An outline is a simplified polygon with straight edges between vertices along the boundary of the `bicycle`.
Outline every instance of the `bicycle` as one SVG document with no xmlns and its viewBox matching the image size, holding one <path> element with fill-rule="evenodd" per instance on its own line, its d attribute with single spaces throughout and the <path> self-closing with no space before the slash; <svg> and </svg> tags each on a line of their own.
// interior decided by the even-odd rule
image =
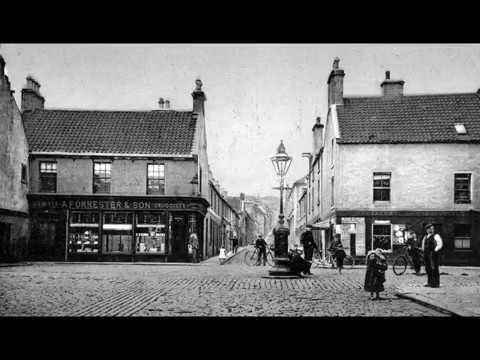
<svg viewBox="0 0 480 360">
<path fill-rule="evenodd" d="M 254 248 L 252 252 L 252 249 L 247 250 L 244 256 L 244 263 L 248 265 L 249 266 L 260 265 L 261 261 L 258 256 L 259 254 L 259 250 L 258 248 Z M 269 266 L 273 266 L 274 264 L 273 257 L 274 259 L 273 252 L 272 254 L 273 247 L 267 247 L 266 261 Z"/>
<path fill-rule="evenodd" d="M 407 268 L 408 264 L 412 270 L 414 267 L 413 261 L 412 257 L 408 254 L 408 246 L 405 246 L 403 252 L 395 258 L 393 265 L 393 271 L 397 276 L 400 275 L 404 274 Z M 424 265 L 423 260 L 422 251 L 423 250 L 419 249 L 416 250 L 420 252 L 419 254 L 420 268 Z"/>
</svg>

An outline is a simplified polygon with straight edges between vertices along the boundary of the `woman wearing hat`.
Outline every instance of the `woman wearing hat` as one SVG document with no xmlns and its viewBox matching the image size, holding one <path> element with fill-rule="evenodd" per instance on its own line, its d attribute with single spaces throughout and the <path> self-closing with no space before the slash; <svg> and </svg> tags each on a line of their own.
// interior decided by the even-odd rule
<svg viewBox="0 0 480 360">
<path fill-rule="evenodd" d="M 370 297 L 372 300 L 376 300 L 380 299 L 379 293 L 385 290 L 383 284 L 386 280 L 385 276 L 385 272 L 388 266 L 386 259 L 383 253 L 382 249 L 378 248 L 368 252 L 367 259 L 367 267 L 364 286 L 365 291 L 370 292 Z M 376 293 L 376 297 L 373 299 L 373 293 Z"/>
</svg>

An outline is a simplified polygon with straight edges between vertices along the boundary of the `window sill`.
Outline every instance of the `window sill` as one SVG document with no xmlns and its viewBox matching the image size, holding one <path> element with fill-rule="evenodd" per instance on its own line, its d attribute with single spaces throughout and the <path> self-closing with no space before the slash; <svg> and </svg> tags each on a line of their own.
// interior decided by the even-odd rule
<svg viewBox="0 0 480 360">
<path fill-rule="evenodd" d="M 391 205 L 391 201 L 381 201 L 379 200 L 375 201 L 374 199 L 373 204 L 373 205 L 378 206 L 389 206 Z"/>
<path fill-rule="evenodd" d="M 454 252 L 459 253 L 473 253 L 473 251 L 470 247 L 470 249 L 464 248 L 466 249 L 454 249 Z"/>
</svg>

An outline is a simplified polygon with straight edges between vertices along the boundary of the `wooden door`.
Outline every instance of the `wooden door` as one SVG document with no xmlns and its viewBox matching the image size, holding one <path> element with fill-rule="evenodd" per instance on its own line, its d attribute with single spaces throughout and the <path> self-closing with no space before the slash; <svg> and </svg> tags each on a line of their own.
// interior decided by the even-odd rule
<svg viewBox="0 0 480 360">
<path fill-rule="evenodd" d="M 8 260 L 10 253 L 9 255 L 10 235 L 10 224 L 2 223 L 0 223 L 0 261 L 4 260 L 2 261 Z"/>
<path fill-rule="evenodd" d="M 185 260 L 188 258 L 187 237 L 188 236 L 186 227 L 187 227 L 186 219 L 184 215 L 173 215 L 172 224 L 172 254 L 174 258 Z"/>
</svg>

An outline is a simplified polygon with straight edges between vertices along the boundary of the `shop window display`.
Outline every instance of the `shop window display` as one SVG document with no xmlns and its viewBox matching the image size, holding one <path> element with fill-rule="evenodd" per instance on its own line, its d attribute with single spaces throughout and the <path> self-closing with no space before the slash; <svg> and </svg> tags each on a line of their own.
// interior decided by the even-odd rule
<svg viewBox="0 0 480 360">
<path fill-rule="evenodd" d="M 70 217 L 69 236 L 69 253 L 99 253 L 99 218 L 98 213 L 91 213 L 73 212 Z"/>
<path fill-rule="evenodd" d="M 372 239 L 372 249 L 380 248 L 388 252 L 392 250 L 392 239 L 391 224 L 374 224 L 372 234 L 373 234 Z"/>
<path fill-rule="evenodd" d="M 104 253 L 119 253 L 128 254 L 132 252 L 132 242 L 133 238 L 132 231 L 133 230 L 132 223 L 132 213 L 110 212 L 104 212 L 104 221 L 102 235 L 102 249 Z"/>
<path fill-rule="evenodd" d="M 166 245 L 167 215 L 164 213 L 143 213 L 137 214 L 136 235 L 136 252 L 142 254 L 166 254 Z"/>
</svg>

